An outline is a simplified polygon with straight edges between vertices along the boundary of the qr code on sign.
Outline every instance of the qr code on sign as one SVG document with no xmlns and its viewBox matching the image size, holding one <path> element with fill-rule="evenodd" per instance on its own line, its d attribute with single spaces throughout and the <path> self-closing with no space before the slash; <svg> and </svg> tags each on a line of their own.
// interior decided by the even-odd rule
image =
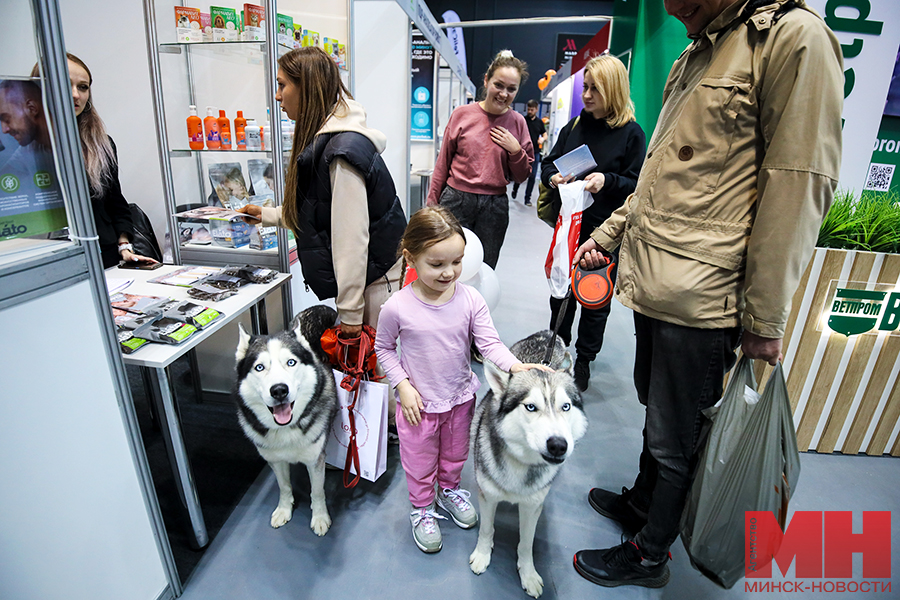
<svg viewBox="0 0 900 600">
<path fill-rule="evenodd" d="M 885 192 L 889 191 L 895 168 L 896 165 L 871 163 L 866 183 L 863 189 L 881 192 Z"/>
</svg>

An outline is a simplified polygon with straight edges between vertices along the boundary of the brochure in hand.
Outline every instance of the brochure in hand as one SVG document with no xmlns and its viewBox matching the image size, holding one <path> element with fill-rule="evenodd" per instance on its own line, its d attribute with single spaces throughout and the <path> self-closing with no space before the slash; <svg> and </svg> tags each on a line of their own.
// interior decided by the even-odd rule
<svg viewBox="0 0 900 600">
<path fill-rule="evenodd" d="M 588 147 L 584 144 L 555 160 L 553 164 L 556 166 L 561 176 L 566 177 L 573 176 L 578 177 L 589 172 L 597 166 Z"/>
<path fill-rule="evenodd" d="M 239 247 L 247 245 L 250 241 L 251 227 L 243 221 L 247 218 L 260 222 L 258 218 L 222 207 L 210 206 L 204 206 L 176 214 L 175 216 L 182 220 L 203 220 L 208 222 L 210 238 L 213 244 L 225 247 Z M 193 243 L 193 232 L 190 239 Z"/>
</svg>

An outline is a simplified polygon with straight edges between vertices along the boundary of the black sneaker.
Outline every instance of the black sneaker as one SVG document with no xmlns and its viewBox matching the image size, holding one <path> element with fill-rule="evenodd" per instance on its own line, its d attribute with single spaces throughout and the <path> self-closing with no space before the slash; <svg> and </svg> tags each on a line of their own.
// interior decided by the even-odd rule
<svg viewBox="0 0 900 600">
<path fill-rule="evenodd" d="M 590 362 L 584 359 L 578 358 L 575 363 L 574 368 L 574 380 L 579 390 L 583 392 L 587 390 L 589 386 L 590 376 Z"/>
<path fill-rule="evenodd" d="M 618 522 L 626 533 L 632 536 L 636 535 L 647 523 L 647 513 L 635 507 L 631 500 L 632 490 L 623 487 L 621 495 L 599 488 L 592 488 L 589 493 L 589 503 L 600 514 Z"/>
<path fill-rule="evenodd" d="M 653 564 L 642 557 L 640 550 L 633 540 L 629 540 L 616 547 L 599 550 L 581 550 L 574 555 L 574 569 L 583 577 L 596 584 L 606 587 L 615 587 L 623 585 L 634 585 L 652 588 L 659 588 L 665 586 L 669 579 L 668 556 L 658 563 Z"/>
<path fill-rule="evenodd" d="M 528 207 L 530 207 L 533 205 L 529 198 L 524 201 L 524 205 Z"/>
</svg>

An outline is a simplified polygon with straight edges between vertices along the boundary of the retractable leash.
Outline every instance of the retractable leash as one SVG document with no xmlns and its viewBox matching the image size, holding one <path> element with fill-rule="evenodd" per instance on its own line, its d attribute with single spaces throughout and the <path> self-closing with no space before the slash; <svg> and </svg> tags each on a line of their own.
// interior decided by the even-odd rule
<svg viewBox="0 0 900 600">
<path fill-rule="evenodd" d="M 570 286 L 567 290 L 566 296 L 564 297 L 558 313 L 556 321 L 548 347 L 542 360 L 541 364 L 549 367 L 551 363 L 551 359 L 556 340 L 558 336 L 558 331 L 564 318 L 569 302 L 572 296 L 572 290 Z"/>
<path fill-rule="evenodd" d="M 604 266 L 594 269 L 584 269 L 578 265 L 573 268 L 571 276 L 571 284 L 561 305 L 550 342 L 541 363 L 546 366 L 550 366 L 550 361 L 560 327 L 569 303 L 570 298 L 574 295 L 575 299 L 584 307 L 590 309 L 597 309 L 608 305 L 612 298 L 614 286 L 609 272 L 615 267 L 615 262 L 608 256 L 609 262 Z"/>
<path fill-rule="evenodd" d="M 609 262 L 605 265 L 596 269 L 584 269 L 577 265 L 573 270 L 571 278 L 571 289 L 577 301 L 587 309 L 596 309 L 604 307 L 609 304 L 613 296 L 614 286 L 609 272 L 616 266 L 611 257 L 607 257 Z"/>
</svg>

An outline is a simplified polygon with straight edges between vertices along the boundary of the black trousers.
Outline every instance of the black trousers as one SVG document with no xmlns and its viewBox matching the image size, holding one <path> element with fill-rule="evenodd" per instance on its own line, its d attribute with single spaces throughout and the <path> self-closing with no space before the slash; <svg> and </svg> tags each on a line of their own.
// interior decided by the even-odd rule
<svg viewBox="0 0 900 600">
<path fill-rule="evenodd" d="M 699 455 L 706 443 L 709 422 L 701 411 L 715 404 L 722 396 L 724 375 L 736 363 L 735 350 L 740 341 L 741 328 L 703 329 L 681 326 L 654 319 L 634 312 L 636 340 L 634 380 L 639 400 L 646 408 L 639 476 L 635 480 L 633 502 L 637 507 L 648 512 L 648 523 L 634 538 L 646 559 L 659 560 L 665 557 L 671 545 L 678 537 L 680 520 L 694 476 Z"/>
<path fill-rule="evenodd" d="M 540 164 L 540 160 L 536 157 L 533 163 L 531 172 L 529 178 L 528 178 L 524 197 L 526 201 L 530 200 L 535 184 L 536 177 Z M 517 182 L 513 184 L 512 195 L 514 198 L 518 192 L 520 184 Z"/>
<path fill-rule="evenodd" d="M 593 361 L 602 348 L 606 324 L 611 308 L 611 303 L 600 309 L 588 309 L 582 306 L 572 297 L 569 302 L 558 333 L 567 347 L 571 341 L 576 309 L 580 308 L 581 312 L 578 327 L 578 335 L 575 346 L 577 359 L 585 360 L 589 362 Z M 554 330 L 563 300 L 550 297 L 551 316 L 550 321 L 550 329 Z M 618 248 L 613 254 L 616 264 L 609 275 L 614 285 L 617 275 L 618 255 Z"/>
<path fill-rule="evenodd" d="M 486 195 L 464 192 L 446 185 L 440 197 L 440 204 L 449 210 L 457 219 L 462 227 L 470 229 L 480 240 L 483 248 L 483 262 L 495 270 L 498 261 L 500 252 L 509 223 L 509 202 L 505 193 L 501 195 Z"/>
</svg>

